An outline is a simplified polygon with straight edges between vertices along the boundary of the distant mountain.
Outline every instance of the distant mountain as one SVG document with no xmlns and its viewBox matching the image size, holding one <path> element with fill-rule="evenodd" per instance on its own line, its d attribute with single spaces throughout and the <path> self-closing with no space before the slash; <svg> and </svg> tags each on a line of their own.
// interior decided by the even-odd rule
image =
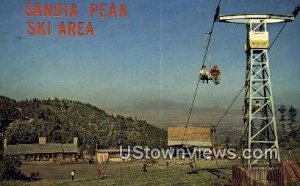
<svg viewBox="0 0 300 186">
<path fill-rule="evenodd" d="M 185 126 L 187 121 L 189 110 L 190 109 L 187 105 L 178 103 L 179 104 L 174 103 L 169 107 L 170 104 L 164 104 L 160 109 L 159 105 L 150 106 L 146 106 L 142 109 L 142 104 L 125 107 L 116 107 L 113 109 L 107 109 L 108 112 L 113 113 L 117 113 L 121 114 L 140 118 L 146 120 L 151 124 L 160 128 L 165 129 L 169 127 L 180 126 Z M 229 111 L 219 124 L 216 130 L 215 141 L 218 143 L 224 142 L 225 136 L 229 136 L 233 140 L 239 144 L 243 131 L 243 124 L 242 108 L 239 109 L 239 101 Z M 189 126 L 200 127 L 207 127 L 212 126 L 217 124 L 223 115 L 227 108 L 223 108 L 219 107 L 218 108 L 214 108 L 207 106 L 206 108 L 202 107 L 194 107 L 192 114 L 190 119 Z M 276 110 L 277 128 L 280 137 L 282 132 L 282 128 L 279 121 L 280 117 L 280 113 L 277 111 L 280 105 L 275 105 Z M 300 115 L 297 113 L 297 121 L 300 121 Z M 287 108 L 289 108 L 293 105 L 286 105 Z M 295 125 L 299 127 L 299 122 Z M 295 109 L 300 110 L 300 107 Z"/>
<path fill-rule="evenodd" d="M 61 142 L 63 143 L 72 142 L 74 136 L 78 136 L 80 147 L 86 150 L 92 151 L 95 147 L 102 148 L 118 147 L 120 145 L 147 145 L 151 147 L 162 147 L 166 146 L 167 140 L 167 132 L 164 130 L 151 125 L 145 121 L 134 118 L 117 115 L 116 116 L 107 114 L 106 112 L 90 104 L 82 102 L 55 98 L 54 100 L 49 99 L 45 100 L 34 99 L 17 101 L 0 95 L 0 133 L 4 134 L 7 138 L 9 143 L 13 144 L 24 143 L 34 143 L 38 142 L 38 136 L 46 136 L 48 142 Z"/>
</svg>

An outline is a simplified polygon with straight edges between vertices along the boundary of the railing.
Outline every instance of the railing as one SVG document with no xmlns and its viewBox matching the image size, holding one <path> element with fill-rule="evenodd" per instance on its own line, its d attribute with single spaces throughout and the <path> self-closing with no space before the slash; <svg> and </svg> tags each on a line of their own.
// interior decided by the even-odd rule
<svg viewBox="0 0 300 186">
<path fill-rule="evenodd" d="M 252 167 L 251 170 L 239 165 L 233 165 L 232 170 L 232 175 L 233 185 L 243 186 L 254 185 L 252 186 L 267 185 L 276 185 L 280 186 L 289 185 L 300 185 L 300 169 L 296 163 L 292 161 L 283 161 L 270 166 L 260 166 Z"/>
</svg>

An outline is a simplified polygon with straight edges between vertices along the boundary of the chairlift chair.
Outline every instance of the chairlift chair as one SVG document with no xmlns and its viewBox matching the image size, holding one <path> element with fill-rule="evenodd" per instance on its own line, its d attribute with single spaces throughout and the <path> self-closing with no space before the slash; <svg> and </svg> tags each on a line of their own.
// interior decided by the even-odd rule
<svg viewBox="0 0 300 186">
<path fill-rule="evenodd" d="M 217 65 L 213 65 L 213 67 L 209 69 L 211 70 L 206 69 L 206 66 L 202 66 L 201 70 L 200 71 L 200 81 L 201 79 L 204 84 L 206 80 L 207 84 L 209 79 L 210 80 L 213 81 L 216 85 L 220 83 L 220 78 L 221 72 L 218 67 Z"/>
</svg>

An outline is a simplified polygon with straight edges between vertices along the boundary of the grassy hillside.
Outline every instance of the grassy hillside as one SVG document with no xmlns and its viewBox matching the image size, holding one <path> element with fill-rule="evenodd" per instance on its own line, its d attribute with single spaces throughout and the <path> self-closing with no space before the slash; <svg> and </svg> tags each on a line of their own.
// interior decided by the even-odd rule
<svg viewBox="0 0 300 186">
<path fill-rule="evenodd" d="M 14 144 L 21 143 L 36 143 L 39 136 L 46 136 L 48 142 L 61 142 L 63 143 L 72 142 L 74 135 L 79 137 L 80 148 L 91 151 L 96 147 L 101 148 L 117 147 L 120 145 L 147 145 L 153 147 L 162 147 L 166 145 L 166 139 L 167 135 L 166 131 L 153 126 L 149 124 L 145 121 L 134 118 L 128 117 L 109 115 L 104 111 L 92 105 L 78 101 L 53 99 L 43 100 L 33 99 L 31 100 L 17 101 L 1 96 L 0 103 L 1 133 L 4 133 L 10 143 Z"/>
</svg>

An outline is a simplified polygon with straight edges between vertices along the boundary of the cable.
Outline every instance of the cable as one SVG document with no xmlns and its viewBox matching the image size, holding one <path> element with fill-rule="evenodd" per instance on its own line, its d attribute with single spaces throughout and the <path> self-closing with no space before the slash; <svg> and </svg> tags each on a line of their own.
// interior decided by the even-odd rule
<svg viewBox="0 0 300 186">
<path fill-rule="evenodd" d="M 219 14 L 220 8 L 220 6 L 221 0 L 219 0 L 214 17 L 209 34 L 208 41 L 205 49 L 205 53 L 203 57 L 202 64 L 202 66 L 204 66 L 209 48 L 210 43 L 212 35 L 214 28 L 215 23 L 217 20 Z M 186 135 L 186 130 L 189 124 L 190 120 L 194 105 L 195 99 L 197 95 L 198 89 L 200 82 L 201 79 L 200 76 L 199 76 L 197 84 L 195 90 L 193 98 L 191 105 L 190 111 L 189 112 L 187 121 L 185 127 L 184 136 L 183 134 L 182 144 L 184 140 Z"/>
<path fill-rule="evenodd" d="M 238 93 L 233 100 L 227 109 L 217 123 L 215 127 L 217 127 L 221 122 L 225 116 L 226 116 L 228 112 L 231 108 L 234 103 L 237 99 L 241 93 L 245 86 L 243 86 L 239 91 Z"/>
<path fill-rule="evenodd" d="M 237 99 L 241 93 L 245 86 L 245 84 L 239 91 L 237 95 L 235 96 L 233 100 L 227 108 L 223 115 L 221 117 L 218 121 L 214 127 L 214 128 L 218 127 L 221 122 L 227 114 Z M 212 133 L 211 132 L 209 136 L 208 134 L 208 136 L 200 145 L 200 147 L 210 138 Z"/>
<path fill-rule="evenodd" d="M 296 18 L 300 10 L 300 4 L 299 2 L 293 11 L 292 14 L 294 17 L 295 18 Z"/>
<path fill-rule="evenodd" d="M 202 63 L 202 65 L 203 67 L 206 61 L 206 57 L 208 52 L 208 50 L 210 43 L 212 35 L 214 28 L 215 23 L 217 20 L 219 14 L 220 8 L 220 6 L 221 0 L 219 0 L 216 10 L 214 17 L 214 19 L 211 26 L 210 32 L 208 33 L 209 35 L 207 43 L 205 52 Z"/>
<path fill-rule="evenodd" d="M 272 42 L 269 48 L 269 51 L 271 49 L 274 43 L 275 43 L 279 36 L 280 35 L 287 24 L 287 23 L 286 21 L 280 30 L 275 37 L 275 38 Z M 300 10 L 300 4 L 299 2 L 293 11 L 292 14 L 294 17 L 295 18 L 296 18 Z"/>
<path fill-rule="evenodd" d="M 280 30 L 275 37 L 271 44 L 269 48 L 270 51 L 272 47 L 278 38 L 279 36 L 280 35 L 287 24 L 287 22 L 285 22 L 283 26 L 282 26 Z"/>
<path fill-rule="evenodd" d="M 271 44 L 269 48 L 269 52 L 270 51 L 272 47 L 277 40 L 280 35 L 287 24 L 287 22 L 285 22 L 283 26 L 282 26 L 280 30 L 275 37 Z M 256 71 L 257 70 L 259 66 L 257 66 L 254 71 Z"/>
<path fill-rule="evenodd" d="M 285 22 L 283 26 L 282 26 L 280 30 L 275 37 L 273 41 L 272 41 L 270 46 L 268 50 L 270 51 L 272 47 L 277 40 L 280 35 L 287 24 L 287 22 Z M 253 71 L 256 71 L 258 67 L 258 65 L 255 70 Z"/>
</svg>

